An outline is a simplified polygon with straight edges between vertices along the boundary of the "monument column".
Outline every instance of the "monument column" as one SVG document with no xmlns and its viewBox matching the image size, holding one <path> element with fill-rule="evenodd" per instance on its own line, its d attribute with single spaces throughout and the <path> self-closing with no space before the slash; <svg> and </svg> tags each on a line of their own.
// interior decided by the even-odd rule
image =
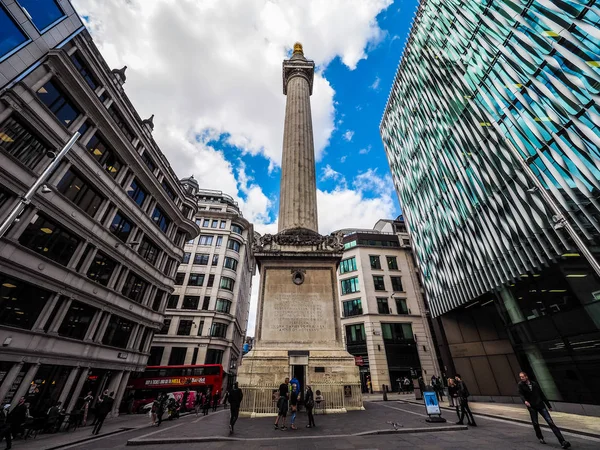
<svg viewBox="0 0 600 450">
<path fill-rule="evenodd" d="M 278 231 L 280 232 L 297 228 L 302 228 L 318 232 L 314 146 L 310 98 L 312 91 L 315 65 L 313 61 L 305 60 L 301 44 L 295 43 L 292 58 L 283 62 L 283 92 L 287 97 L 285 115 L 280 194 L 279 222 Z"/>
</svg>

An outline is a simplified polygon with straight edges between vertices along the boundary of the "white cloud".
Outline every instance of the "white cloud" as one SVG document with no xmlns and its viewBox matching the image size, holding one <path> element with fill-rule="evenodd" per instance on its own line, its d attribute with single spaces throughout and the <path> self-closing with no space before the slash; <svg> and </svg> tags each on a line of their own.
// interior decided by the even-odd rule
<svg viewBox="0 0 600 450">
<path fill-rule="evenodd" d="M 346 161 L 347 157 L 347 155 L 343 155 L 340 159 L 340 162 L 343 163 Z"/>
<path fill-rule="evenodd" d="M 336 171 L 328 164 L 323 168 L 322 172 L 321 181 L 324 181 L 328 179 L 331 179 L 345 182 L 345 178 L 344 177 L 341 173 Z"/>
<path fill-rule="evenodd" d="M 363 148 L 359 150 L 359 154 L 365 155 L 369 153 L 371 151 L 372 147 L 371 145 L 368 145 L 367 148 Z"/>
<path fill-rule="evenodd" d="M 343 138 L 347 141 L 349 142 L 352 141 L 353 135 L 354 137 L 355 132 L 351 130 L 347 130 L 343 135 Z"/>
<path fill-rule="evenodd" d="M 379 77 L 377 75 L 374 81 L 370 86 L 370 88 L 376 91 L 378 91 L 379 90 L 380 82 L 381 81 Z"/>
</svg>

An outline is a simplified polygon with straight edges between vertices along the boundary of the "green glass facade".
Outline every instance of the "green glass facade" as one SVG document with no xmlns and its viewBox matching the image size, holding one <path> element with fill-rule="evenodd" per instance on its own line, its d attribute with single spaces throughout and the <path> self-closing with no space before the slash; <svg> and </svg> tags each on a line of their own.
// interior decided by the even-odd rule
<svg viewBox="0 0 600 450">
<path fill-rule="evenodd" d="M 596 0 L 422 0 L 398 69 L 383 116 L 380 129 L 401 207 L 410 231 L 433 316 L 441 316 L 492 293 L 510 330 L 511 342 L 520 361 L 544 381 L 552 399 L 588 403 L 600 403 L 600 391 L 584 392 L 565 386 L 564 380 L 600 383 L 600 357 L 585 356 L 600 353 L 600 280 L 583 257 L 546 199 L 550 198 L 598 260 L 600 249 L 600 2 Z M 568 326 L 577 321 L 583 328 Z"/>
</svg>

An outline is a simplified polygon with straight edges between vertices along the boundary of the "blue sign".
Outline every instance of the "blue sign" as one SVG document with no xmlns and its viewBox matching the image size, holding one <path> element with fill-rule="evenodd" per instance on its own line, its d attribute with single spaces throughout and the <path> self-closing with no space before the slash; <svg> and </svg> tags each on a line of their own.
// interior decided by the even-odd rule
<svg viewBox="0 0 600 450">
<path fill-rule="evenodd" d="M 438 401 L 437 397 L 435 392 L 431 391 L 426 391 L 422 393 L 426 408 L 427 415 L 441 415 L 440 407 Z"/>
</svg>

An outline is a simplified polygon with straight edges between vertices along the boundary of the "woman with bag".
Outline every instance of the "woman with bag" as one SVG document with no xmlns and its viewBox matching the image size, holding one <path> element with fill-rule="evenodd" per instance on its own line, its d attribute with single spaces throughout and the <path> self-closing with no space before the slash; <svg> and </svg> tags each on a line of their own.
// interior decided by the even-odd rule
<svg viewBox="0 0 600 450">
<path fill-rule="evenodd" d="M 314 404 L 314 395 L 311 387 L 307 385 L 306 389 L 305 398 L 305 404 L 307 412 L 309 422 L 306 428 L 316 427 L 314 420 L 313 412 Z"/>
<path fill-rule="evenodd" d="M 296 431 L 297 427 L 295 425 L 295 421 L 297 413 L 299 392 L 297 384 L 293 383 L 295 384 L 292 384 L 292 390 L 290 396 L 291 419 L 291 429 Z"/>
</svg>

